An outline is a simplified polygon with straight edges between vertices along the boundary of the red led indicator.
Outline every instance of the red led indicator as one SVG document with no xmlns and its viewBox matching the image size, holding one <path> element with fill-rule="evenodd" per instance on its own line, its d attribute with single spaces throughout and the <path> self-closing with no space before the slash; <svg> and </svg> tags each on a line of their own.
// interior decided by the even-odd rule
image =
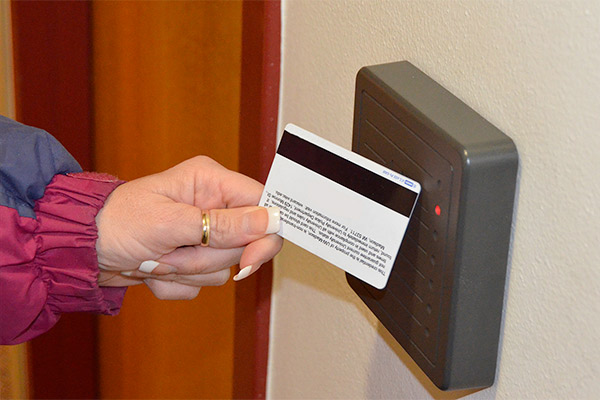
<svg viewBox="0 0 600 400">
<path fill-rule="evenodd" d="M 435 208 L 435 214 L 439 216 L 441 215 L 441 209 L 439 205 L 436 205 Z"/>
</svg>

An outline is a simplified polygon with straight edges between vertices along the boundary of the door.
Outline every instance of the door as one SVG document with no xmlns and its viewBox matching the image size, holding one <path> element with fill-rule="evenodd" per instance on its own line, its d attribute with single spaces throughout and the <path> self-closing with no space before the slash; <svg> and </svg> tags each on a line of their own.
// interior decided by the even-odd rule
<svg viewBox="0 0 600 400">
<path fill-rule="evenodd" d="M 158 171 L 196 154 L 208 154 L 228 167 L 264 180 L 274 153 L 278 105 L 280 5 L 278 1 L 246 1 L 242 2 L 12 2 L 15 55 L 17 114 L 20 120 L 49 130 L 63 142 L 85 168 L 111 172 L 127 179 Z M 265 396 L 271 280 L 270 267 L 235 285 L 202 289 L 199 298 L 191 302 L 159 302 L 142 287 L 129 290 L 121 317 L 98 319 L 88 314 L 64 315 L 58 326 L 29 345 L 31 392 L 32 398 L 77 398 L 104 397 L 117 398 L 176 397 L 261 398 Z"/>
<path fill-rule="evenodd" d="M 93 58 L 96 168 L 127 180 L 163 170 L 195 155 L 208 155 L 227 167 L 236 170 L 238 163 L 242 14 L 242 2 L 95 2 L 93 6 Z M 194 301 L 159 301 L 143 286 L 129 288 L 120 316 L 99 318 L 100 395 L 104 398 L 228 398 L 232 397 L 235 288 L 232 280 L 223 287 L 205 287 Z"/>
</svg>

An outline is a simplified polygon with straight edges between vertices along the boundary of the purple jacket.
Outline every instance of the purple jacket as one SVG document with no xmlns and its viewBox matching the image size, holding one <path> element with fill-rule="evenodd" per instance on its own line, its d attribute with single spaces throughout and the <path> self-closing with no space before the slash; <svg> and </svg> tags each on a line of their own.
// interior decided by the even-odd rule
<svg viewBox="0 0 600 400">
<path fill-rule="evenodd" d="M 0 115 L 0 344 L 17 344 L 31 339 L 49 330 L 64 312 L 86 311 L 113 315 L 118 314 L 126 288 L 102 288 L 97 285 L 98 265 L 95 247 L 97 236 L 95 217 L 107 197 L 121 182 L 108 175 L 82 172 L 80 166 L 58 141 L 44 131 L 23 125 Z"/>
</svg>

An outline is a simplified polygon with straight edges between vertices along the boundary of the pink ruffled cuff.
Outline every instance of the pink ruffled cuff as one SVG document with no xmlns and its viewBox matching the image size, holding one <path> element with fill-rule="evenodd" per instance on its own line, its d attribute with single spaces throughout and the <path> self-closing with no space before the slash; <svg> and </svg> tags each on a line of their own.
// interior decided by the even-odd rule
<svg viewBox="0 0 600 400">
<path fill-rule="evenodd" d="M 47 288 L 47 305 L 51 311 L 58 314 L 66 312 L 91 312 L 114 315 L 119 312 L 126 288 L 99 287 L 97 282 L 99 271 L 95 245 L 97 238 L 96 215 L 111 192 L 123 182 L 109 175 L 85 172 L 73 174 L 55 176 L 46 189 L 44 196 L 36 202 L 35 210 L 38 224 L 35 234 L 37 249 L 36 265 L 40 266 L 39 273 Z"/>
</svg>

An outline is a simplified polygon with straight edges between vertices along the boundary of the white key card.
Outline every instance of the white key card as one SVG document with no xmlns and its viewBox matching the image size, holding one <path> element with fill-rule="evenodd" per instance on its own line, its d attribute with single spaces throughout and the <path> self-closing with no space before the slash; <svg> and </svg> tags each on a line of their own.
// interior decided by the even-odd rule
<svg viewBox="0 0 600 400">
<path fill-rule="evenodd" d="M 420 184 L 366 158 L 332 143 L 295 125 L 288 124 L 281 139 L 259 204 L 266 207 L 277 206 L 281 208 L 281 227 L 279 235 L 353 275 L 378 289 L 385 288 L 421 189 Z"/>
</svg>

